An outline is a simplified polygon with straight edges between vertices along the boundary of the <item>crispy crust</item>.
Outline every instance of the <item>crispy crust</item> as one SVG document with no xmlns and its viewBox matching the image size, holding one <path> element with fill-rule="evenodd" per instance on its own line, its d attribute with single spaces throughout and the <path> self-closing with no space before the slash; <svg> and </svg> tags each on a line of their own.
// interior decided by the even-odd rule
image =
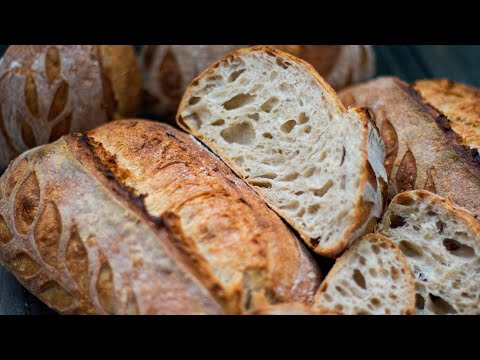
<svg viewBox="0 0 480 360">
<path fill-rule="evenodd" d="M 413 86 L 420 94 L 425 101 L 446 115 L 450 120 L 450 124 L 452 128 L 460 137 L 465 145 L 473 149 L 480 149 L 480 90 L 463 84 L 444 79 L 435 79 L 433 80 L 422 80 L 415 82 Z"/>
<path fill-rule="evenodd" d="M 224 313 L 239 313 L 246 309 L 282 301 L 309 302 L 320 281 L 320 272 L 314 261 L 287 228 L 244 183 L 235 177 L 223 164 L 197 145 L 186 135 L 166 125 L 139 120 L 126 120 L 108 124 L 88 134 L 70 135 L 54 143 L 28 152 L 12 165 L 0 181 L 0 189 L 8 188 L 0 202 L 0 214 L 14 237 L 5 245 L 0 244 L 0 258 L 22 283 L 50 306 L 62 313 Z M 171 187 L 180 176 L 184 186 L 176 189 Z M 87 282 L 89 291 L 79 285 L 78 277 Z M 175 163 L 187 167 L 179 173 L 173 168 Z M 25 272 L 29 264 L 36 268 L 35 274 Z M 122 147 L 112 155 L 109 151 L 118 145 Z M 55 259 L 53 268 L 46 260 Z M 170 167 L 174 173 L 161 172 Z M 54 290 L 49 290 L 54 282 Z"/>
<path fill-rule="evenodd" d="M 359 245 L 361 241 L 369 241 L 375 239 L 385 244 L 394 251 L 398 262 L 401 263 L 406 270 L 409 277 L 409 283 L 408 304 L 404 310 L 403 314 L 407 315 L 411 315 L 415 314 L 415 287 L 414 278 L 408 263 L 403 256 L 399 247 L 390 239 L 382 235 L 374 233 L 365 235 L 364 237 L 356 242 L 350 247 L 346 251 L 337 261 L 324 280 L 316 293 L 313 303 L 314 305 L 322 297 L 329 284 L 330 280 L 336 276 L 336 275 L 343 267 L 349 251 L 353 251 Z"/>
<path fill-rule="evenodd" d="M 117 117 L 122 117 L 138 110 L 140 98 L 140 73 L 132 47 L 128 45 L 113 46 L 81 45 L 13 45 L 8 48 L 0 67 L 0 168 L 4 170 L 12 158 L 34 146 L 53 142 L 67 133 L 89 130 Z"/>
<path fill-rule="evenodd" d="M 339 312 L 332 310 L 320 308 L 318 309 L 313 309 L 304 305 L 295 303 L 286 303 L 284 304 L 274 305 L 258 309 L 247 313 L 246 315 L 268 315 L 266 316 L 275 315 L 284 315 L 282 316 L 291 315 L 298 315 L 302 316 L 309 315 L 342 315 Z"/>
<path fill-rule="evenodd" d="M 343 239 L 335 245 L 328 247 L 318 246 L 316 240 L 311 238 L 296 225 L 282 210 L 267 202 L 269 206 L 297 231 L 308 246 L 321 255 L 334 258 L 341 254 L 348 245 L 364 234 L 374 218 L 380 218 L 383 211 L 382 190 L 373 191 L 373 187 L 368 183 L 369 175 L 366 164 L 374 157 L 381 157 L 384 152 L 384 148 L 369 112 L 365 109 L 351 109 L 347 112 L 355 113 L 362 123 L 364 129 L 362 143 L 362 159 L 365 171 L 361 174 L 360 186 L 362 194 L 356 200 L 355 220 L 345 232 Z M 248 176 L 227 157 L 219 149 L 214 143 L 207 142 L 198 131 L 190 129 L 184 122 L 181 116 L 184 107 L 188 105 L 188 101 L 194 88 L 203 77 L 207 77 L 219 66 L 223 63 L 229 62 L 231 58 L 255 51 L 265 52 L 273 56 L 279 56 L 306 68 L 315 79 L 319 85 L 325 89 L 334 105 L 342 113 L 346 115 L 347 111 L 331 86 L 323 79 L 313 67 L 305 61 L 289 54 L 273 48 L 258 46 L 256 47 L 236 50 L 214 64 L 192 82 L 184 95 L 177 114 L 177 123 L 179 127 L 192 134 L 214 151 L 237 175 L 244 179 Z M 375 161 L 371 162 L 376 178 L 377 184 L 376 189 L 382 189 L 381 182 L 386 180 L 386 174 L 382 162 Z M 248 185 L 266 201 L 265 194 L 261 188 Z"/>
<path fill-rule="evenodd" d="M 480 213 L 480 206 L 477 200 L 480 196 L 480 158 L 476 149 L 470 149 L 463 144 L 461 139 L 451 128 L 449 119 L 424 101 L 420 95 L 412 87 L 396 78 L 387 77 L 377 79 L 366 84 L 358 85 L 341 92 L 340 96 L 346 103 L 371 107 L 376 116 L 377 125 L 381 130 L 388 123 L 395 136 L 385 132 L 381 134 L 387 144 L 387 153 L 393 155 L 390 166 L 391 172 L 389 180 L 389 195 L 392 199 L 397 193 L 407 190 L 422 189 L 433 191 L 439 195 L 448 199 L 469 210 L 477 217 Z M 397 143 L 392 143 L 390 139 L 397 139 Z"/>
</svg>

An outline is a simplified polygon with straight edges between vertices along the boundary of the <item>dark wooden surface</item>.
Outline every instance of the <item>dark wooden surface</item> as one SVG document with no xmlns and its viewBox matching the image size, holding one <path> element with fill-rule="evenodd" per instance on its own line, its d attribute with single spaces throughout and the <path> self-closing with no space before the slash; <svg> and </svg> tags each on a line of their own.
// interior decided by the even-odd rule
<svg viewBox="0 0 480 360">
<path fill-rule="evenodd" d="M 478 68 L 480 61 L 480 46 L 453 45 L 374 45 L 377 58 L 377 75 L 395 75 L 409 82 L 423 78 L 446 78 L 480 87 L 480 75 Z M 33 314 L 38 315 L 53 313 L 37 299 L 27 291 L 8 273 L 0 266 L 0 314 L 19 315 Z M 0 45 L 0 55 L 5 49 L 6 45 Z"/>
</svg>

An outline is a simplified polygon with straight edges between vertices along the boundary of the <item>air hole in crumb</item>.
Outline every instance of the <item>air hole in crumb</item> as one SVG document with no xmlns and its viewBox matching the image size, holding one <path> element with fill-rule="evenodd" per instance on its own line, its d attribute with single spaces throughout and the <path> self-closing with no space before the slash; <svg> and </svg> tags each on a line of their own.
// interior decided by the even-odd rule
<svg viewBox="0 0 480 360">
<path fill-rule="evenodd" d="M 192 114 L 183 118 L 180 118 L 180 122 L 182 122 L 190 129 L 196 131 L 200 129 L 202 125 L 200 118 L 197 113 L 192 113 Z"/>
<path fill-rule="evenodd" d="M 475 252 L 473 248 L 469 246 L 461 244 L 461 243 L 453 239 L 443 239 L 443 244 L 447 251 L 456 256 L 466 258 L 471 258 L 475 256 Z"/>
<path fill-rule="evenodd" d="M 353 273 L 353 279 L 358 286 L 364 289 L 366 289 L 366 284 L 365 279 L 362 273 L 357 269 L 355 269 Z"/>
<path fill-rule="evenodd" d="M 201 98 L 199 97 L 193 97 L 189 99 L 188 104 L 190 105 L 194 105 L 200 102 Z"/>
<path fill-rule="evenodd" d="M 372 250 L 373 250 L 375 254 L 379 254 L 380 253 L 380 249 L 378 245 L 372 245 Z"/>
<path fill-rule="evenodd" d="M 380 306 L 381 305 L 381 301 L 377 298 L 373 298 L 372 300 L 371 298 L 371 304 L 375 306 L 376 307 Z"/>
<path fill-rule="evenodd" d="M 331 189 L 333 185 L 333 181 L 331 179 L 327 181 L 321 188 L 313 190 L 313 194 L 318 197 L 322 197 Z"/>
<path fill-rule="evenodd" d="M 333 300 L 332 297 L 328 294 L 324 294 L 324 298 L 329 302 L 331 302 Z"/>
<path fill-rule="evenodd" d="M 278 180 L 280 181 L 293 181 L 297 179 L 299 175 L 297 172 L 293 172 L 293 173 L 288 174 L 283 177 Z"/>
<path fill-rule="evenodd" d="M 292 201 L 287 204 L 280 206 L 280 209 L 291 210 L 296 210 L 299 206 L 299 202 L 297 201 Z"/>
<path fill-rule="evenodd" d="M 364 266 L 366 264 L 366 260 L 365 257 L 361 256 L 360 255 L 359 260 L 360 264 Z"/>
<path fill-rule="evenodd" d="M 416 231 L 420 231 L 420 227 L 417 225 L 413 225 L 413 229 Z"/>
<path fill-rule="evenodd" d="M 391 276 L 394 281 L 397 281 L 399 278 L 399 274 L 400 274 L 397 268 L 393 266 L 391 266 Z"/>
<path fill-rule="evenodd" d="M 431 210 L 426 213 L 427 216 L 431 216 L 432 217 L 437 216 L 437 213 Z"/>
<path fill-rule="evenodd" d="M 309 168 L 304 172 L 303 176 L 307 177 L 311 177 L 315 173 L 316 167 L 314 166 Z"/>
<path fill-rule="evenodd" d="M 369 269 L 369 273 L 372 277 L 376 277 L 377 275 L 377 273 L 375 269 L 371 268 Z"/>
<path fill-rule="evenodd" d="M 444 228 L 446 225 L 445 223 L 440 220 L 439 219 L 436 223 L 437 231 L 438 229 L 439 234 L 442 234 L 444 230 Z"/>
<path fill-rule="evenodd" d="M 312 127 L 309 125 L 308 125 L 303 128 L 303 132 L 307 134 L 311 133 Z"/>
<path fill-rule="evenodd" d="M 251 123 L 247 122 L 243 122 L 241 123 L 232 125 L 229 127 L 221 131 L 220 135 L 226 142 L 231 143 L 235 143 L 245 145 L 251 143 L 255 138 L 255 131 Z"/>
<path fill-rule="evenodd" d="M 278 100 L 276 97 L 272 97 L 260 106 L 260 108 L 263 112 L 270 113 L 274 107 L 278 102 Z"/>
<path fill-rule="evenodd" d="M 221 119 L 220 119 L 218 120 L 217 120 L 211 123 L 210 125 L 213 126 L 223 126 L 225 124 L 225 120 Z"/>
<path fill-rule="evenodd" d="M 339 286 L 335 286 L 336 291 L 340 293 L 341 295 L 345 295 L 346 294 L 344 289 L 343 288 Z"/>
<path fill-rule="evenodd" d="M 255 95 L 245 94 L 242 93 L 235 96 L 229 100 L 224 103 L 223 106 L 228 111 L 237 109 L 242 107 L 250 103 L 255 99 Z"/>
<path fill-rule="evenodd" d="M 342 150 L 342 155 L 341 159 L 340 166 L 342 166 L 344 162 L 346 153 L 345 147 L 343 145 Z"/>
<path fill-rule="evenodd" d="M 274 137 L 269 133 L 263 133 L 262 137 L 263 135 L 263 137 L 268 139 L 272 139 Z"/>
<path fill-rule="evenodd" d="M 259 178 L 271 179 L 272 180 L 277 178 L 277 174 L 273 173 L 267 173 L 257 176 Z"/>
<path fill-rule="evenodd" d="M 301 125 L 307 123 L 309 121 L 309 117 L 307 116 L 306 116 L 305 112 L 302 112 L 298 117 L 298 123 Z"/>
<path fill-rule="evenodd" d="M 440 297 L 432 294 L 430 292 L 429 296 L 432 303 L 432 311 L 436 314 L 441 315 L 450 314 L 454 314 L 458 312 L 446 301 Z"/>
<path fill-rule="evenodd" d="M 307 211 L 310 214 L 316 214 L 320 208 L 320 205 L 319 204 L 316 204 L 308 206 Z"/>
<path fill-rule="evenodd" d="M 398 299 L 397 295 L 393 294 L 390 294 L 389 297 L 393 300 L 397 300 Z"/>
<path fill-rule="evenodd" d="M 297 124 L 295 120 L 289 120 L 282 124 L 280 128 L 280 129 L 283 133 L 287 134 L 291 132 Z"/>
<path fill-rule="evenodd" d="M 228 79 L 228 83 L 229 81 L 230 83 L 236 81 L 240 75 L 244 72 L 245 72 L 245 69 L 240 69 L 242 70 L 238 70 L 231 73 Z"/>
<path fill-rule="evenodd" d="M 407 220 L 403 217 L 398 215 L 392 215 L 390 218 L 390 227 L 394 229 L 395 228 L 402 227 L 405 225 L 406 221 Z"/>
<path fill-rule="evenodd" d="M 422 257 L 422 250 L 417 246 L 407 241 L 403 240 L 399 243 L 399 246 L 404 255 L 408 257 L 414 257 L 412 258 L 418 257 Z"/>
<path fill-rule="evenodd" d="M 300 195 L 304 194 L 304 191 L 299 191 L 295 192 L 296 197 L 297 196 L 301 196 Z"/>
<path fill-rule="evenodd" d="M 303 217 L 305 213 L 305 208 L 301 208 L 297 213 L 296 216 L 301 217 Z"/>
<path fill-rule="evenodd" d="M 344 310 L 343 309 L 343 306 L 341 304 L 337 304 L 336 306 L 335 304 L 335 310 L 340 311 Z"/>
<path fill-rule="evenodd" d="M 250 180 L 249 183 L 254 186 L 257 186 L 263 188 L 270 188 L 272 187 L 272 183 L 268 181 L 258 180 Z"/>
<path fill-rule="evenodd" d="M 258 113 L 253 113 L 255 114 L 251 114 L 247 115 L 247 117 L 253 120 L 258 121 L 260 116 L 259 115 Z"/>
</svg>

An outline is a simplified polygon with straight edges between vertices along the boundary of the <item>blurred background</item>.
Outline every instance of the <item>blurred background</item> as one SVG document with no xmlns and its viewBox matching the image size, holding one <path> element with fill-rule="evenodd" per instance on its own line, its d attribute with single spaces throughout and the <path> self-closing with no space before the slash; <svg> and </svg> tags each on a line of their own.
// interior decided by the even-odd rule
<svg viewBox="0 0 480 360">
<path fill-rule="evenodd" d="M 394 75 L 399 77 L 408 82 L 423 78 L 440 78 L 444 77 L 456 81 L 480 87 L 480 76 L 478 73 L 478 65 L 480 61 L 480 45 L 373 45 L 377 56 L 377 76 L 386 75 Z M 9 45 L 0 45 L 0 57 L 8 46 Z M 135 45 L 138 50 L 140 45 Z"/>
</svg>

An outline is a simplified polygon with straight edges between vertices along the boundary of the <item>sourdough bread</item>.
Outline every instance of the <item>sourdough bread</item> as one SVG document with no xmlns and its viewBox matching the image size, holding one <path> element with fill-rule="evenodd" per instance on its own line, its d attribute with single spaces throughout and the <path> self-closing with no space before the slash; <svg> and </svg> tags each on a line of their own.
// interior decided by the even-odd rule
<svg viewBox="0 0 480 360">
<path fill-rule="evenodd" d="M 390 204 L 382 222 L 378 227 L 378 232 L 389 237 L 398 244 L 408 262 L 415 277 L 416 295 L 416 314 L 480 314 L 480 224 L 466 211 L 458 207 L 449 201 L 434 194 L 423 190 L 405 192 L 396 196 Z"/>
<path fill-rule="evenodd" d="M 300 233 L 305 242 L 317 253 L 331 257 L 337 256 L 352 242 L 371 229 L 383 212 L 383 204 L 386 188 L 386 172 L 384 166 L 384 146 L 367 111 L 360 109 L 345 110 L 333 90 L 308 63 L 273 48 L 257 47 L 234 52 L 212 66 L 192 82 L 181 103 L 177 117 L 178 125 L 198 138 L 217 154 L 262 197 L 279 214 Z"/>
<path fill-rule="evenodd" d="M 440 111 L 448 117 L 453 131 L 459 135 L 465 145 L 478 150 L 480 147 L 480 90 L 470 86 L 444 79 L 436 80 L 421 80 L 414 83 L 414 87 L 420 94 L 425 101 Z"/>
<path fill-rule="evenodd" d="M 27 152 L 20 156 L 0 179 L 0 262 L 20 280 L 22 284 L 52 308 L 62 313 L 129 314 L 212 314 L 225 313 L 236 314 L 262 306 L 284 302 L 310 303 L 321 279 L 318 267 L 303 245 L 279 218 L 243 181 L 239 179 L 220 161 L 185 134 L 166 125 L 142 120 L 125 120 L 108 124 L 88 133 L 65 136 L 56 142 Z"/>
<path fill-rule="evenodd" d="M 0 64 L 0 169 L 5 170 L 11 160 L 23 152 L 38 145 L 49 143 L 71 132 L 87 131 L 111 120 L 136 115 L 140 109 L 141 101 L 141 75 L 133 47 L 129 45 L 13 45 L 8 48 Z"/>
<path fill-rule="evenodd" d="M 398 315 L 413 314 L 415 301 L 414 280 L 408 265 L 397 246 L 389 238 L 376 234 L 369 234 L 354 243 L 337 261 L 320 287 L 315 297 L 313 304 L 313 309 L 320 308 L 333 309 L 347 315 Z"/>
<path fill-rule="evenodd" d="M 339 95 L 347 106 L 368 106 L 375 115 L 376 122 L 386 146 L 385 166 L 389 177 L 389 193 L 390 199 L 400 192 L 417 189 L 422 189 L 433 192 L 452 201 L 472 212 L 476 217 L 480 215 L 480 160 L 477 150 L 466 147 L 451 127 L 449 119 L 425 102 L 415 90 L 397 78 L 385 77 L 344 90 Z"/>
</svg>

